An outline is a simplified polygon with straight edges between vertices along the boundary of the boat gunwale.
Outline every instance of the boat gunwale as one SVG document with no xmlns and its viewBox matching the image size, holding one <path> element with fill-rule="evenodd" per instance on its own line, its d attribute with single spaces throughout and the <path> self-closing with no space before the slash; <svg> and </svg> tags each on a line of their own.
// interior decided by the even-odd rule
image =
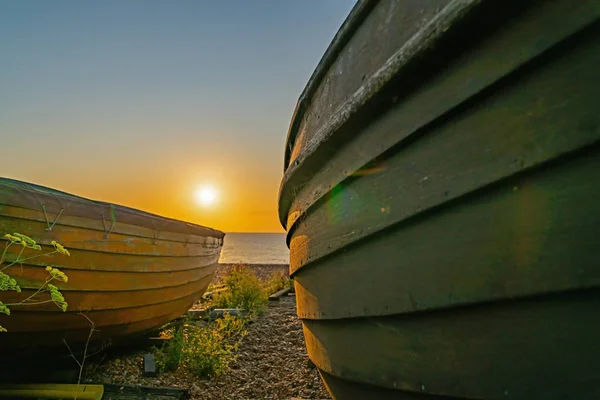
<svg viewBox="0 0 600 400">
<path fill-rule="evenodd" d="M 312 95 L 320 85 L 327 69 L 331 66 L 351 36 L 369 14 L 372 8 L 360 8 L 361 14 L 350 15 L 338 33 L 347 37 L 338 39 L 337 44 L 332 43 L 314 73 L 301 96 L 293 115 L 286 141 L 284 171 L 284 175 L 279 188 L 278 198 L 280 223 L 285 230 L 288 226 L 287 219 L 288 210 L 281 207 L 285 196 L 289 194 L 288 186 L 291 182 L 295 174 L 305 161 L 313 155 L 341 129 L 356 113 L 363 109 L 365 104 L 376 98 L 379 92 L 416 58 L 431 50 L 435 44 L 446 37 L 446 31 L 462 20 L 481 4 L 481 0 L 453 0 L 444 7 L 408 40 L 404 43 L 370 76 L 344 101 L 332 112 L 332 116 L 311 138 L 297 156 L 291 165 L 290 162 L 291 148 L 295 139 L 303 117 L 311 100 Z M 343 31 L 344 25 L 348 25 Z"/>
<path fill-rule="evenodd" d="M 206 243 L 190 242 L 170 240 L 165 238 L 156 238 L 126 234 L 118 232 L 112 232 L 116 235 L 119 235 L 125 238 L 137 239 L 140 241 L 135 244 L 142 245 L 164 246 L 171 245 L 183 245 L 184 248 L 191 248 L 204 249 L 208 251 L 222 248 L 223 244 L 219 242 L 213 243 Z M 133 256 L 144 256 L 155 257 L 161 255 L 140 252 L 128 253 L 119 252 L 81 247 L 77 247 L 78 244 L 94 243 L 121 243 L 125 240 L 111 240 L 107 238 L 102 241 L 96 241 L 92 238 L 75 241 L 64 242 L 60 242 L 70 250 L 76 250 L 98 252 L 109 254 L 125 254 Z M 80 227 L 69 225 L 57 224 L 54 226 L 60 226 L 68 229 L 72 228 L 83 231 L 91 231 L 96 233 L 104 231 L 92 228 Z M 35 237 L 36 243 L 43 246 L 53 247 L 51 243 L 53 238 L 46 237 L 42 238 Z M 213 253 L 208 253 L 200 255 L 181 255 L 181 257 L 196 257 L 209 255 Z M 19 221 L 24 219 L 8 217 L 3 219 L 13 219 Z M 43 221 L 24 220 L 36 223 L 43 223 Z M 170 255 L 172 257 L 180 257 L 176 255 Z M 3 218 L 0 215 L 0 222 Z M 134 240 L 129 240 L 128 243 L 130 243 Z M 36 233 L 30 233 L 33 235 Z M 165 254 L 165 257 L 169 255 Z"/>
<path fill-rule="evenodd" d="M 355 32 L 361 25 L 364 20 L 379 1 L 380 0 L 358 0 L 336 33 L 312 74 L 307 83 L 299 98 L 291 119 L 285 144 L 284 161 L 284 173 L 287 168 L 300 123 L 315 93 L 320 86 L 323 79 L 326 74 Z"/>
<path fill-rule="evenodd" d="M 165 230 L 154 230 L 150 228 L 129 223 L 116 221 L 113 228 L 110 233 L 120 234 L 132 237 L 166 241 L 176 243 L 199 244 L 209 247 L 216 244 L 224 239 L 215 236 L 191 234 L 187 234 Z M 7 218 L 40 223 L 48 222 L 43 218 L 43 214 L 36 210 L 15 205 L 0 204 L 0 219 Z M 97 231 L 107 233 L 105 228 L 95 227 L 85 222 L 99 222 L 100 220 L 84 216 L 63 215 L 56 222 L 53 226 L 61 226 L 73 228 Z M 23 209 L 21 216 L 13 215 Z M 207 239 L 213 239 L 214 243 L 207 242 Z M 34 213 L 38 216 L 28 215 Z M 199 238 L 204 240 L 193 240 Z M 65 223 L 66 218 L 69 222 Z"/>
<path fill-rule="evenodd" d="M 64 230 L 43 231 L 39 225 L 45 225 L 43 221 L 26 220 L 21 218 L 0 215 L 0 221 L 10 222 L 14 225 L 12 230 L 20 231 L 19 227 L 28 223 L 32 225 L 38 224 L 37 228 L 25 233 L 32 234 L 34 239 L 39 245 L 51 247 L 53 241 L 57 241 L 70 250 L 79 250 L 114 255 L 128 255 L 142 257 L 158 257 L 162 256 L 179 257 L 200 257 L 211 256 L 220 252 L 223 246 L 223 239 L 213 238 L 215 243 L 206 243 L 177 241 L 164 238 L 140 236 L 117 232 L 113 231 L 107 238 L 106 231 L 89 227 L 78 227 L 70 225 L 57 224 L 53 227 L 60 227 Z M 73 240 L 76 235 L 73 231 L 77 231 L 81 239 Z M 130 251 L 122 251 L 125 247 Z"/>
<path fill-rule="evenodd" d="M 139 209 L 114 203 L 90 199 L 48 187 L 10 178 L 0 177 L 0 192 L 5 188 L 10 188 L 16 191 L 33 193 L 56 199 L 62 204 L 59 200 L 69 200 L 76 201 L 78 205 L 87 208 L 94 206 L 101 208 L 104 207 L 113 212 L 117 211 L 129 216 L 145 219 L 154 225 L 154 222 L 159 222 L 173 224 L 173 226 L 186 227 L 191 231 L 196 229 L 202 233 L 180 232 L 164 229 L 163 231 L 171 233 L 177 233 L 194 236 L 205 237 L 210 237 L 223 240 L 225 233 L 219 230 L 190 222 L 160 215 Z M 39 208 L 34 208 L 21 204 L 15 204 L 4 201 L 0 198 L 0 206 L 5 205 L 30 210 L 47 212 L 44 209 L 44 203 L 36 198 L 41 207 Z M 63 213 L 62 210 L 60 215 L 65 215 L 96 220 L 88 215 Z M 130 225 L 142 228 L 151 229 L 150 227 L 146 226 L 128 223 Z M 104 217 L 102 211 L 98 216 Z M 106 223 L 110 225 L 110 218 Z"/>
</svg>

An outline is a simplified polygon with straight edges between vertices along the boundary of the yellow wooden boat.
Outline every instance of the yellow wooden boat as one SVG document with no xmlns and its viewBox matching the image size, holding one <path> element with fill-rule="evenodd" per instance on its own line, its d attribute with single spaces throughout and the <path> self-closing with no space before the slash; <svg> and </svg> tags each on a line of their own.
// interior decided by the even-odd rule
<svg viewBox="0 0 600 400">
<path fill-rule="evenodd" d="M 48 188 L 9 179 L 0 179 L 0 234 L 20 233 L 31 237 L 41 246 L 41 250 L 26 248 L 20 258 L 29 259 L 3 271 L 16 279 L 22 289 L 21 293 L 7 291 L 0 293 L 0 300 L 5 303 L 16 303 L 30 296 L 43 286 L 49 275 L 45 269 L 48 265 L 58 268 L 68 276 L 68 282 L 51 281 L 59 288 L 68 304 L 68 308 L 65 313 L 52 302 L 11 307 L 11 315 L 0 315 L 0 325 L 9 331 L 0 335 L 0 352 L 33 350 L 37 354 L 44 348 L 60 349 L 68 354 L 65 341 L 74 349 L 79 349 L 88 338 L 92 321 L 95 330 L 91 343 L 110 341 L 114 344 L 120 341 L 155 328 L 185 313 L 205 291 L 213 277 L 222 246 L 224 233 L 205 227 L 159 216 L 122 206 L 90 200 Z M 70 256 L 58 253 L 46 257 L 30 258 L 53 250 L 52 241 L 60 243 L 70 252 Z M 15 244 L 6 255 L 7 263 L 15 260 L 21 246 Z M 48 301 L 48 292 L 36 296 L 41 301 Z"/>
</svg>

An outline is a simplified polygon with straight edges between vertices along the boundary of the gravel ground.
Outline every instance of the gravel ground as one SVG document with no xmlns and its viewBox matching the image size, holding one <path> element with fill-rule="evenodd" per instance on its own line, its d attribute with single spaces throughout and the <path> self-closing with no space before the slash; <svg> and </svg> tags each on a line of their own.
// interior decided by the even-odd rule
<svg viewBox="0 0 600 400">
<path fill-rule="evenodd" d="M 248 334 L 242 341 L 236 360 L 230 364 L 231 369 L 227 374 L 210 380 L 197 378 L 183 371 L 162 374 L 153 378 L 143 376 L 143 352 L 112 358 L 100 364 L 90 364 L 87 369 L 85 382 L 170 387 L 190 387 L 190 399 L 325 399 L 330 398 L 323 385 L 316 369 L 309 360 L 306 352 L 301 324 L 296 315 L 295 304 L 295 296 L 287 296 L 276 302 L 270 302 L 267 311 L 246 327 Z M 270 274 L 274 267 L 258 266 L 257 275 Z M 219 273 L 227 272 L 226 265 Z M 283 268 L 287 270 L 287 266 L 278 266 L 274 268 Z"/>
</svg>

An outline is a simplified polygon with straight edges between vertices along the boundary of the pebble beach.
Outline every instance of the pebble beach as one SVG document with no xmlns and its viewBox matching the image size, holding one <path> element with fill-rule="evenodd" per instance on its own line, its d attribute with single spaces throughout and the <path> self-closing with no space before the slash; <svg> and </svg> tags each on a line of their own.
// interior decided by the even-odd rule
<svg viewBox="0 0 600 400">
<path fill-rule="evenodd" d="M 188 388 L 190 399 L 326 399 L 330 398 L 321 380 L 317 370 L 309 359 L 305 347 L 301 321 L 296 315 L 296 299 L 294 295 L 287 295 L 276 301 L 269 302 L 266 312 L 247 326 L 247 336 L 243 338 L 235 359 L 226 374 L 209 379 L 201 379 L 181 370 L 160 374 L 154 377 L 146 377 L 143 373 L 143 356 L 148 351 L 142 350 L 131 354 L 116 356 L 89 365 L 86 370 L 85 382 L 125 385 L 135 385 L 180 388 Z M 280 270 L 287 272 L 288 265 L 253 264 L 249 266 L 259 278 L 265 279 L 275 271 Z M 225 264 L 218 269 L 213 283 L 218 284 L 223 276 L 229 272 L 233 265 Z"/>
</svg>

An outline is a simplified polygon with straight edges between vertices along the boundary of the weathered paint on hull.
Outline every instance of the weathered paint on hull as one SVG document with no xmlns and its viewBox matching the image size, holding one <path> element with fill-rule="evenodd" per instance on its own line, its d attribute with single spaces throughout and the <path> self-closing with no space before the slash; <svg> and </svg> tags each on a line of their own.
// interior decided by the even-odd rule
<svg viewBox="0 0 600 400">
<path fill-rule="evenodd" d="M 600 367 L 600 325 L 596 318 L 600 303 L 600 274 L 596 235 L 600 228 L 600 112 L 597 101 L 600 83 L 600 2 L 593 0 L 553 0 L 528 2 L 384 0 L 359 2 L 335 38 L 300 98 L 289 132 L 279 202 L 280 219 L 288 234 L 291 272 L 295 278 L 298 315 L 302 318 L 309 356 L 318 367 L 330 393 L 336 398 L 388 398 L 551 399 L 600 397 L 595 371 Z"/>
<path fill-rule="evenodd" d="M 52 303 L 11 307 L 11 316 L 0 315 L 0 322 L 9 332 L 2 334 L 0 349 L 17 351 L 34 350 L 37 354 L 44 349 L 49 351 L 66 350 L 64 339 L 75 351 L 88 339 L 91 324 L 81 313 L 94 322 L 96 331 L 92 337 L 93 344 L 109 341 L 116 343 L 157 327 L 183 314 L 205 292 L 215 273 L 224 235 L 216 230 L 165 218 L 124 207 L 91 201 L 50 189 L 6 179 L 0 179 L 0 225 L 3 234 L 17 232 L 30 236 L 42 246 L 42 254 L 52 251 L 51 241 L 55 240 L 70 250 L 71 256 L 59 254 L 27 260 L 21 265 L 14 265 L 4 271 L 17 280 L 22 289 L 21 293 L 10 291 L 2 293 L 3 303 L 16 303 L 34 294 L 47 278 L 46 265 L 56 266 L 68 275 L 68 283 L 52 281 L 62 292 L 69 306 L 67 312 L 62 312 Z M 20 258 L 28 258 L 41 253 L 27 248 Z M 13 261 L 18 253 L 8 252 L 7 261 Z"/>
</svg>

